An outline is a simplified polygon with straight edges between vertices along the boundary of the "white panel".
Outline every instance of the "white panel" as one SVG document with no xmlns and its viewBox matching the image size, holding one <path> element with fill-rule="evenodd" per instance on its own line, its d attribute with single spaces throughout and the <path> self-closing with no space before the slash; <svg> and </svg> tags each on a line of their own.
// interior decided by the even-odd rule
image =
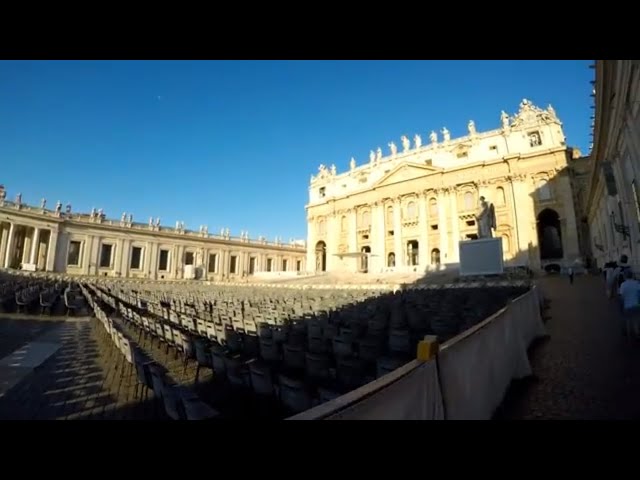
<svg viewBox="0 0 640 480">
<path fill-rule="evenodd" d="M 459 243 L 460 275 L 481 275 L 502 274 L 504 270 L 502 242 L 501 238 L 488 238 L 475 240 L 463 241 Z"/>
</svg>

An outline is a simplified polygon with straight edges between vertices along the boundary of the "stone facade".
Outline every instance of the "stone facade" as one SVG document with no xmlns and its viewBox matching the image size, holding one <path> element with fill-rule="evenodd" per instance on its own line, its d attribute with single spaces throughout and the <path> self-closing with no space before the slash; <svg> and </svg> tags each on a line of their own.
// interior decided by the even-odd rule
<svg viewBox="0 0 640 480">
<path fill-rule="evenodd" d="M 417 134 L 411 142 L 407 136 L 402 136 L 399 149 L 393 142 L 389 143 L 389 154 L 384 156 L 381 148 L 370 152 L 368 163 L 359 166 L 352 157 L 349 171 L 339 174 L 334 166 L 320 166 L 318 174 L 311 177 L 307 209 L 307 265 L 316 271 L 378 272 L 393 271 L 426 271 L 458 266 L 459 258 L 458 243 L 476 238 L 479 197 L 483 196 L 495 206 L 496 224 L 494 235 L 502 238 L 506 266 L 524 265 L 537 269 L 549 262 L 565 265 L 578 259 L 580 254 L 572 187 L 571 163 L 574 158 L 573 150 L 566 146 L 562 125 L 552 107 L 541 109 L 524 99 L 516 115 L 500 114 L 499 128 L 485 132 L 478 132 L 473 121 L 468 122 L 468 135 L 451 140 L 448 129 L 442 129 L 442 138 L 432 131 L 427 143 Z"/>
<path fill-rule="evenodd" d="M 640 60 L 597 60 L 595 66 L 595 112 L 593 128 L 593 145 L 590 157 L 589 179 L 582 199 L 590 238 L 590 246 L 595 266 L 601 267 L 608 261 L 619 260 L 621 255 L 626 254 L 636 271 L 640 266 L 640 161 Z"/>
<path fill-rule="evenodd" d="M 24 204 L 18 195 L 14 201 L 7 201 L 5 189 L 0 185 L 0 268 L 15 268 L 80 275 L 167 280 L 194 278 L 216 281 L 237 279 L 264 272 L 287 272 L 291 275 L 306 270 L 306 249 L 304 243 L 292 241 L 284 244 L 278 240 L 270 242 L 262 238 L 253 241 L 245 231 L 238 237 L 232 237 L 227 229 L 216 235 L 208 233 L 206 227 L 201 226 L 198 232 L 185 230 L 179 222 L 175 228 L 161 226 L 159 220 L 150 219 L 148 224 L 135 223 L 130 215 L 123 215 L 120 220 L 109 220 L 100 212 L 93 211 L 89 214 L 64 213 L 59 203 L 54 210 L 47 209 L 44 201 L 37 207 Z"/>
</svg>

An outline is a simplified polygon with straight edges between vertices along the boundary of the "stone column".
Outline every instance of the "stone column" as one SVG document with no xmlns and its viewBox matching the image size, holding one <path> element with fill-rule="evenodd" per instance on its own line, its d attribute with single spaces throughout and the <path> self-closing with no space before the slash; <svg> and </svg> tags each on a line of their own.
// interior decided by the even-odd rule
<svg viewBox="0 0 640 480">
<path fill-rule="evenodd" d="M 0 224 L 0 267 L 4 267 L 4 259 L 6 254 L 7 240 L 9 231 L 8 228 L 2 226 L 1 222 Z"/>
<path fill-rule="evenodd" d="M 448 195 L 447 191 L 444 189 L 440 189 L 437 191 L 438 197 L 437 203 L 438 205 L 438 229 L 440 233 L 440 265 L 443 266 L 448 262 L 447 237 L 447 213 L 446 203 Z"/>
<path fill-rule="evenodd" d="M 460 231 L 460 221 L 458 216 L 457 199 L 457 193 L 456 189 L 452 187 L 449 191 L 450 201 L 452 229 L 451 248 L 448 258 L 450 262 L 459 262 L 459 253 Z"/>
<path fill-rule="evenodd" d="M 355 208 L 351 208 L 347 210 L 347 243 L 348 247 L 347 249 L 348 253 L 353 253 L 357 251 L 358 240 L 357 225 L 357 213 Z M 359 269 L 359 258 L 349 258 L 347 261 L 351 273 L 356 273 Z"/>
<path fill-rule="evenodd" d="M 39 240 L 40 229 L 37 227 L 35 227 L 33 237 L 31 249 L 30 259 L 29 263 L 31 264 L 35 264 L 36 262 L 36 257 L 38 248 Z"/>
<path fill-rule="evenodd" d="M 122 264 L 123 248 L 124 248 L 122 239 L 117 239 L 115 249 L 116 247 L 114 262 L 114 274 L 117 276 L 118 273 L 122 274 Z"/>
<path fill-rule="evenodd" d="M 51 229 L 50 234 L 48 249 L 47 253 L 46 266 L 45 270 L 49 272 L 55 272 L 55 264 L 57 248 L 57 244 L 59 235 L 59 231 L 56 227 L 56 229 Z"/>
<path fill-rule="evenodd" d="M 394 247 L 396 270 L 405 265 L 404 249 L 402 235 L 402 227 L 401 204 L 400 197 L 395 197 L 393 205 L 394 233 Z"/>
<path fill-rule="evenodd" d="M 308 228 L 307 235 L 308 240 L 307 253 L 307 272 L 316 272 L 315 252 L 317 240 L 315 218 L 313 217 L 307 217 Z M 265 255 L 264 261 L 262 264 L 262 271 L 266 271 L 266 253 Z"/>
<path fill-rule="evenodd" d="M 14 248 L 15 232 L 16 227 L 14 223 L 11 223 L 10 226 L 7 243 L 4 261 L 4 267 L 9 269 L 13 248 Z"/>
<path fill-rule="evenodd" d="M 428 210 L 427 194 L 424 191 L 419 194 L 419 202 L 418 204 L 419 214 L 419 265 L 425 272 L 430 263 L 430 258 L 428 242 L 429 227 L 427 214 Z"/>
<path fill-rule="evenodd" d="M 373 256 L 370 259 L 370 271 L 373 273 L 381 272 L 386 264 L 385 240 L 384 209 L 384 204 L 381 202 L 375 202 L 372 209 L 372 233 L 371 252 Z"/>
</svg>

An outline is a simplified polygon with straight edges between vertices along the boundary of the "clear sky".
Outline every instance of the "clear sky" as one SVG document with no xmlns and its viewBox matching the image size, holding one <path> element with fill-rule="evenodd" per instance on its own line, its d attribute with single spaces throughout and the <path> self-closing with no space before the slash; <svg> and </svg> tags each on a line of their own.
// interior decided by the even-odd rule
<svg viewBox="0 0 640 480">
<path fill-rule="evenodd" d="M 309 179 L 321 164 L 336 164 L 339 172 L 346 170 L 352 155 L 359 164 L 367 162 L 369 151 L 393 141 L 400 146 L 400 136 L 420 133 L 426 143 L 430 131 L 449 128 L 452 138 L 465 135 L 468 121 L 473 119 L 479 132 L 499 127 L 501 109 L 513 115 L 523 97 L 544 108 L 551 102 L 564 125 L 568 144 L 588 153 L 590 125 L 591 61 L 475 61 L 0 61 L 0 184 L 5 184 L 10 200 L 20 191 L 24 202 L 37 205 L 43 196 L 52 208 L 57 200 L 71 203 L 75 212 L 103 208 L 109 218 L 119 218 L 124 211 L 132 213 L 135 221 L 147 222 L 149 217 L 161 217 L 163 225 L 173 226 L 178 219 L 190 230 L 207 223 L 212 234 L 227 226 L 234 236 L 247 229 L 252 237 L 305 238 Z"/>
</svg>

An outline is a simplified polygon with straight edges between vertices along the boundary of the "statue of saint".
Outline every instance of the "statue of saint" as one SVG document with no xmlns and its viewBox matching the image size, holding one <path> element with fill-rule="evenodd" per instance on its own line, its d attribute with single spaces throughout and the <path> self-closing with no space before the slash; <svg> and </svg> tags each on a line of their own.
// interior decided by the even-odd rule
<svg viewBox="0 0 640 480">
<path fill-rule="evenodd" d="M 437 142 L 437 133 L 434 131 L 433 130 L 430 134 L 430 141 L 434 144 L 438 143 Z"/>
<path fill-rule="evenodd" d="M 62 204 L 59 200 L 56 205 L 55 212 L 58 214 L 62 213 L 61 212 Z"/>
<path fill-rule="evenodd" d="M 414 137 L 415 150 L 421 148 L 422 144 L 422 139 L 420 135 L 418 134 L 417 133 Z"/>
<path fill-rule="evenodd" d="M 480 212 L 476 216 L 478 231 L 478 236 L 480 239 L 487 238 L 493 238 L 492 230 L 496 228 L 496 221 L 494 205 L 486 201 L 485 196 L 480 196 Z"/>
<path fill-rule="evenodd" d="M 397 147 L 394 142 L 390 142 L 388 145 L 390 149 L 391 155 L 394 156 L 397 154 Z"/>
<path fill-rule="evenodd" d="M 376 152 L 376 162 L 380 162 L 382 158 L 382 150 L 379 146 Z"/>
<path fill-rule="evenodd" d="M 331 175 L 334 176 L 336 175 L 337 171 L 335 164 L 332 164 L 330 168 Z"/>
<path fill-rule="evenodd" d="M 123 212 L 121 218 L 121 222 L 124 223 L 126 222 L 126 212 Z"/>
<path fill-rule="evenodd" d="M 443 141 L 446 142 L 450 141 L 450 133 L 446 127 L 444 127 L 442 131 L 443 137 Z"/>
<path fill-rule="evenodd" d="M 473 136 L 477 134 L 477 132 L 475 126 L 475 122 L 472 120 L 470 120 L 468 124 L 468 130 L 470 135 Z"/>
<path fill-rule="evenodd" d="M 23 194 L 19 193 L 16 195 L 16 199 L 15 203 L 19 205 L 22 203 L 22 195 Z"/>
<path fill-rule="evenodd" d="M 407 136 L 403 135 L 401 138 L 401 140 L 403 148 L 403 152 L 405 152 L 409 150 L 410 148 L 410 141 Z"/>
<path fill-rule="evenodd" d="M 501 118 L 502 128 L 505 129 L 509 128 L 509 115 L 503 110 L 501 113 Z"/>
<path fill-rule="evenodd" d="M 356 166 L 356 161 L 354 157 L 351 157 L 350 164 L 350 170 L 355 170 Z"/>
<path fill-rule="evenodd" d="M 370 157 L 370 162 L 373 163 L 374 163 L 376 155 L 374 151 L 372 149 L 370 152 L 369 159 Z"/>
<path fill-rule="evenodd" d="M 47 202 L 45 198 L 42 198 L 41 201 L 41 208 L 44 210 L 46 207 L 46 202 Z"/>
</svg>

